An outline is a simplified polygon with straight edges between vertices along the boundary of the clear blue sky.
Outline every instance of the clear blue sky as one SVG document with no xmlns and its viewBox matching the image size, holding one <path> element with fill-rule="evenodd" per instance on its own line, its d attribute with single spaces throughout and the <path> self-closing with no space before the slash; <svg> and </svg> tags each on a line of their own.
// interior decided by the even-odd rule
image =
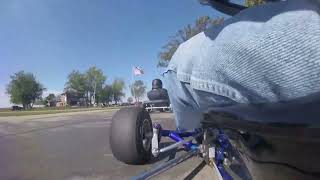
<svg viewBox="0 0 320 180">
<path fill-rule="evenodd" d="M 0 107 L 9 106 L 9 100 L 5 92 L 5 88 L 8 83 L 12 74 L 20 70 L 34 73 L 39 81 L 48 89 L 46 94 L 51 92 L 56 93 L 62 92 L 68 74 L 73 70 L 83 71 L 92 66 L 96 66 L 102 69 L 107 76 L 107 83 L 111 83 L 115 77 L 123 78 L 127 84 L 131 82 L 131 69 L 134 65 L 142 67 L 145 71 L 145 75 L 139 78 L 149 85 L 154 78 L 162 78 L 158 75 L 162 71 L 156 67 L 158 60 L 157 55 L 160 49 L 177 30 L 194 21 L 198 17 L 205 15 L 212 17 L 222 17 L 222 14 L 209 7 L 200 5 L 197 0 L 163 0 L 159 1 L 149 0 L 54 0 L 34 0 L 30 1 L 16 0 L 1 0 L 0 6 Z"/>
</svg>

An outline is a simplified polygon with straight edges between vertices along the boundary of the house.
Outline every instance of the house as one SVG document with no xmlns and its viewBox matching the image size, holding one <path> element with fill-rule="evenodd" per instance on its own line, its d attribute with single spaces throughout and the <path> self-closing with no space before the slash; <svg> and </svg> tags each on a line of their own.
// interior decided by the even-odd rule
<svg viewBox="0 0 320 180">
<path fill-rule="evenodd" d="M 86 102 L 85 99 L 80 93 L 73 91 L 69 90 L 57 96 L 57 101 L 56 105 L 57 107 L 74 106 L 85 106 Z"/>
<path fill-rule="evenodd" d="M 67 106 L 67 94 L 65 93 L 61 93 L 63 94 L 58 95 L 56 99 L 56 106 L 59 107 L 63 107 Z"/>
</svg>

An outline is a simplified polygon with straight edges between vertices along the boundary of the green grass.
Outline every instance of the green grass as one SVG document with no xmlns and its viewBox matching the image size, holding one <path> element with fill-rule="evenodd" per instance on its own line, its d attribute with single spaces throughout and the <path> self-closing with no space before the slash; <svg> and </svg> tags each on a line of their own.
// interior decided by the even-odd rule
<svg viewBox="0 0 320 180">
<path fill-rule="evenodd" d="M 0 117 L 15 116 L 21 116 L 32 115 L 51 114 L 61 113 L 76 112 L 88 111 L 99 110 L 107 110 L 118 109 L 121 107 L 110 107 L 102 108 L 98 107 L 92 108 L 68 108 L 62 107 L 64 108 L 58 107 L 54 107 L 50 108 L 35 108 L 30 110 L 14 111 L 10 110 L 12 109 L 2 109 L 0 112 Z"/>
</svg>

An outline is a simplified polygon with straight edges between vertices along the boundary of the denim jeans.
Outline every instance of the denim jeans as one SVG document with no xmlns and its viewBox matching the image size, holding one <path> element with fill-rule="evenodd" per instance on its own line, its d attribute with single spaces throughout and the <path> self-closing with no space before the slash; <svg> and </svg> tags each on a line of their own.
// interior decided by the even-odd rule
<svg viewBox="0 0 320 180">
<path fill-rule="evenodd" d="M 221 107 L 235 104 L 236 102 L 228 98 L 211 93 L 199 90 L 193 89 L 192 88 L 189 83 L 185 83 L 178 80 L 175 72 L 171 71 L 167 71 L 165 77 L 166 75 L 166 82 L 165 80 L 166 86 L 168 91 L 171 104 L 175 115 L 175 119 L 177 127 L 181 130 L 189 130 L 200 127 L 200 122 L 202 118 L 202 113 L 209 108 L 216 106 Z"/>
<path fill-rule="evenodd" d="M 212 27 L 181 44 L 171 59 L 165 76 L 170 99 L 174 110 L 178 127 L 184 129 L 190 129 L 199 127 L 203 112 L 209 107 L 221 107 L 239 103 L 246 104 L 284 102 L 299 98 L 320 92 L 320 18 L 319 14 L 320 1 L 314 0 L 288 0 L 259 6 L 247 9 L 227 20 L 221 25 Z"/>
</svg>

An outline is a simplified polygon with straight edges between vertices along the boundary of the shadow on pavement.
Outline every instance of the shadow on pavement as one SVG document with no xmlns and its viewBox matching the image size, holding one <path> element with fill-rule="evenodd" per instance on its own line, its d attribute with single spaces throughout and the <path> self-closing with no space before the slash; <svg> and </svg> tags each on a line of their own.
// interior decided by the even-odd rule
<svg viewBox="0 0 320 180">
<path fill-rule="evenodd" d="M 184 178 L 184 180 L 191 180 L 203 169 L 206 165 L 205 161 L 202 161 L 197 167 Z"/>
</svg>

